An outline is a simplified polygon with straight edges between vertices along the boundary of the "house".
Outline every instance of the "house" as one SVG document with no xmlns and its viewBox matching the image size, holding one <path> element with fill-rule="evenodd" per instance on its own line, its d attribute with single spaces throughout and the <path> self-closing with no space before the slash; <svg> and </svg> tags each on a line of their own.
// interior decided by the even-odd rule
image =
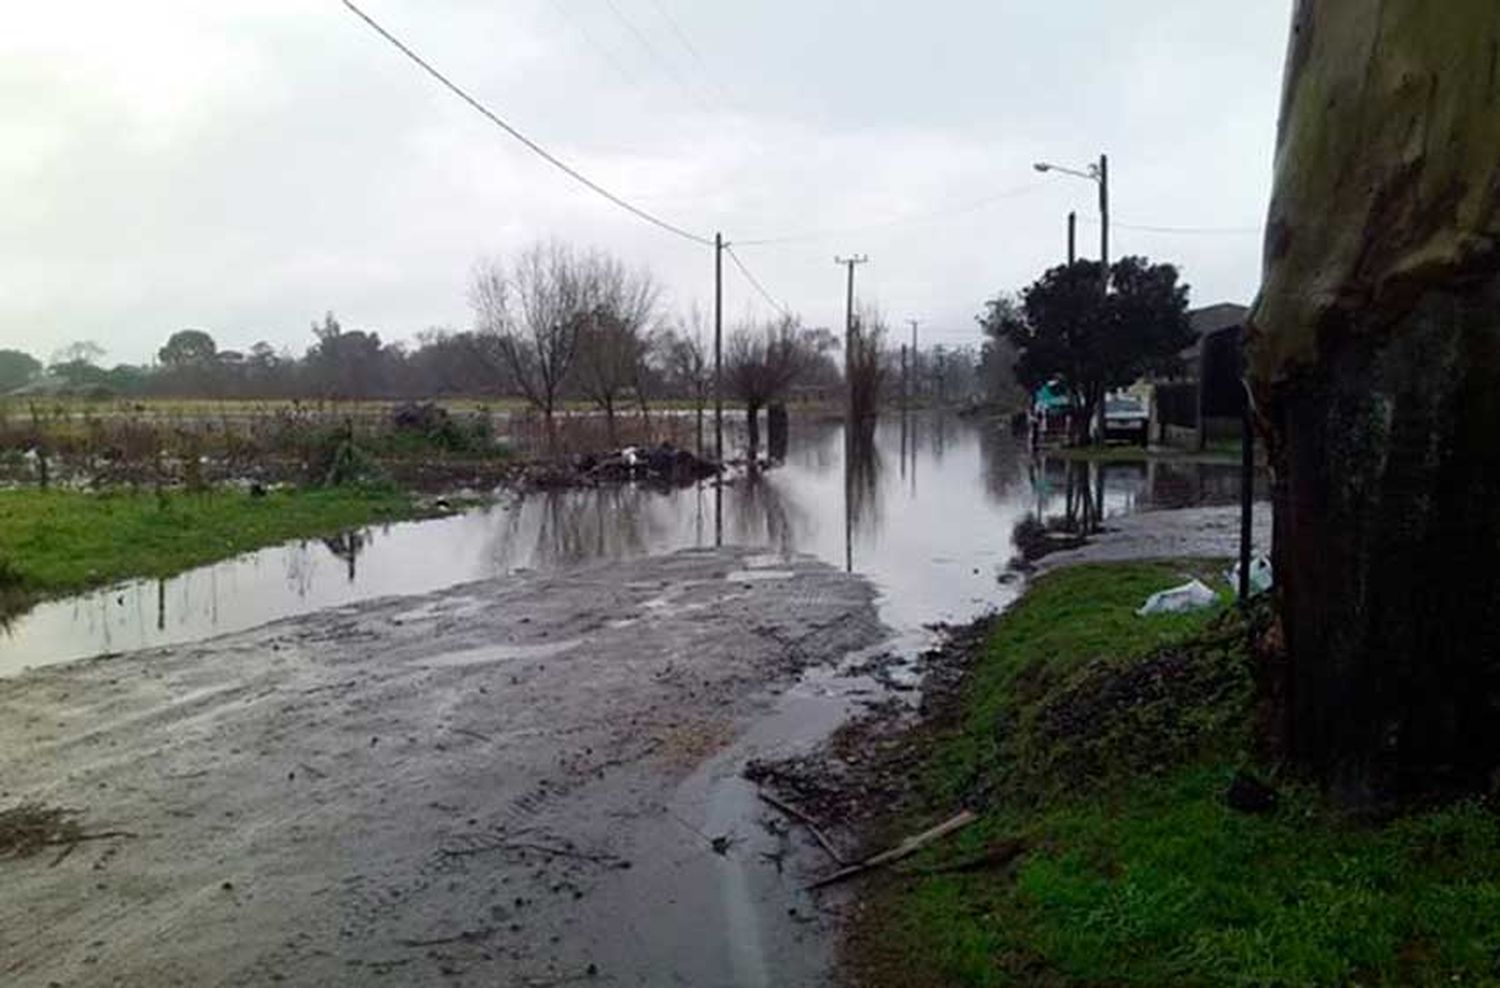
<svg viewBox="0 0 1500 988">
<path fill-rule="evenodd" d="M 1151 435 L 1154 442 L 1202 450 L 1211 440 L 1239 438 L 1245 402 L 1242 360 L 1243 327 L 1249 311 L 1245 305 L 1221 303 L 1188 312 L 1195 341 L 1180 353 L 1183 371 L 1172 379 L 1151 381 Z"/>
</svg>

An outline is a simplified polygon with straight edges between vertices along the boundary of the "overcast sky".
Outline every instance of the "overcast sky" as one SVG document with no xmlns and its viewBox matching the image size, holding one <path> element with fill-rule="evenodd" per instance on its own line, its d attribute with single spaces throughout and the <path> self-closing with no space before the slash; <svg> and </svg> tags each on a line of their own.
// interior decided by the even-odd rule
<svg viewBox="0 0 1500 988">
<path fill-rule="evenodd" d="M 844 287 L 834 253 L 866 252 L 857 291 L 895 322 L 921 318 L 925 339 L 954 345 L 978 340 L 973 315 L 996 290 L 1016 290 L 1065 254 L 1065 213 L 1080 212 L 1080 253 L 1097 256 L 1097 198 L 1090 182 L 1031 170 L 1039 158 L 1082 168 L 1102 150 L 1111 154 L 1113 250 L 1179 263 L 1197 304 L 1249 300 L 1255 291 L 1290 0 L 843 0 L 357 0 L 363 9 L 516 126 L 607 188 L 691 231 L 738 240 L 814 236 L 739 251 L 765 287 L 813 325 L 841 326 Z M 404 340 L 431 326 L 468 327 L 466 283 L 477 257 L 506 255 L 545 237 L 601 247 L 654 270 L 675 308 L 712 303 L 712 252 L 644 224 L 555 171 L 420 72 L 336 0 L 54 0 L 8 6 L 0 39 L 0 344 L 46 356 L 70 341 L 92 338 L 108 348 L 107 363 L 145 361 L 174 329 L 204 327 L 227 349 L 263 340 L 301 352 L 310 341 L 309 322 L 331 308 L 347 327 Z M 737 321 L 771 310 L 726 262 L 726 319 Z M 1206 228 L 1216 232 L 1154 233 L 1127 225 Z"/>
</svg>

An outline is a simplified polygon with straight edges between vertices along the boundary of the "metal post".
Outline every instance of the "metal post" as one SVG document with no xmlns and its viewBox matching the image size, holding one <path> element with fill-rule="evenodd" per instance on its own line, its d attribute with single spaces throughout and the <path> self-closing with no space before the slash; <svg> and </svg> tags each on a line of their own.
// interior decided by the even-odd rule
<svg viewBox="0 0 1500 988">
<path fill-rule="evenodd" d="M 1108 155 L 1101 153 L 1097 169 L 1097 179 L 1099 194 L 1101 236 L 1100 244 L 1101 274 L 1101 291 L 1107 302 L 1110 280 L 1109 247 L 1109 196 Z M 1100 396 L 1096 417 L 1096 426 L 1100 445 L 1106 442 L 1106 419 L 1107 391 Z"/>
<path fill-rule="evenodd" d="M 1076 211 L 1070 211 L 1068 215 L 1067 232 L 1067 260 L 1070 268 L 1076 261 L 1076 238 L 1077 216 Z"/>
<path fill-rule="evenodd" d="M 1250 566 L 1253 531 L 1254 447 L 1254 430 L 1251 406 L 1247 394 L 1242 418 L 1241 501 L 1238 596 L 1242 606 L 1247 604 L 1250 594 Z"/>
</svg>

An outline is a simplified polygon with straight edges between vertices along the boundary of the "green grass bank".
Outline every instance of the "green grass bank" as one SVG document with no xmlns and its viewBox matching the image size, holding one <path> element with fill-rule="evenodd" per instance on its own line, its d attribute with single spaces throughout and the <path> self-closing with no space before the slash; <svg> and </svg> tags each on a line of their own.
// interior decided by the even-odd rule
<svg viewBox="0 0 1500 988">
<path fill-rule="evenodd" d="M 16 489 L 0 491 L 0 588 L 11 598 L 27 599 L 68 593 L 133 577 L 165 577 L 199 565 L 291 539 L 332 534 L 351 527 L 418 516 L 420 508 L 410 496 L 392 489 L 346 487 L 302 490 L 274 490 L 259 498 L 237 490 L 219 489 L 199 493 L 171 492 L 159 497 L 154 492 L 118 490 L 96 493 L 62 490 Z"/>
<path fill-rule="evenodd" d="M 1491 804 L 1473 800 L 1372 823 L 1342 818 L 1308 788 L 1273 778 L 1280 799 L 1269 813 L 1230 810 L 1223 795 L 1238 770 L 1254 766 L 1250 750 L 1253 696 L 1245 621 L 1229 606 L 1192 615 L 1139 618 L 1132 612 L 1149 593 L 1180 581 L 1188 566 L 1162 562 L 1082 566 L 1045 575 L 995 627 L 948 713 L 915 733 L 925 757 L 916 792 L 891 829 L 909 833 L 967 803 L 983 810 L 981 821 L 870 884 L 847 948 L 856 983 L 879 986 L 1124 985 L 1436 985 L 1500 983 L 1500 818 Z"/>
</svg>

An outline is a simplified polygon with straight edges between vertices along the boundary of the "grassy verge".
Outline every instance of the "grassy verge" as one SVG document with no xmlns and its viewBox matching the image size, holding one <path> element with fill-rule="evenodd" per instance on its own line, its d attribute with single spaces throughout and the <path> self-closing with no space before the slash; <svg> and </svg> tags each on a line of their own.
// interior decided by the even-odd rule
<svg viewBox="0 0 1500 988">
<path fill-rule="evenodd" d="M 1142 563 L 1075 568 L 1044 576 L 1015 610 L 998 622 L 950 720 L 926 736 L 925 773 L 907 826 L 947 814 L 962 799 L 985 808 L 982 821 L 875 888 L 850 945 L 860 983 L 879 985 L 1417 985 L 1495 983 L 1500 974 L 1500 821 L 1492 807 L 1476 802 L 1433 809 L 1376 824 L 1342 819 L 1312 792 L 1282 780 L 1275 810 L 1254 816 L 1227 808 L 1223 793 L 1238 769 L 1248 764 L 1252 692 L 1243 622 L 1232 610 L 1143 619 L 1131 613 L 1145 595 L 1181 579 L 1183 566 Z M 984 860 L 988 850 L 999 865 L 954 874 L 940 869 L 955 862 Z M 1025 847 L 1019 858 L 994 858 L 994 848 Z"/>
<path fill-rule="evenodd" d="M 132 577 L 160 577 L 280 541 L 329 534 L 351 527 L 416 515 L 417 507 L 408 495 L 387 489 L 336 488 L 330 489 L 274 491 L 259 499 L 234 490 L 169 494 L 159 499 L 154 493 L 118 491 L 97 494 L 57 490 L 0 490 L 0 587 L 14 597 L 48 596 L 75 591 Z"/>
</svg>

